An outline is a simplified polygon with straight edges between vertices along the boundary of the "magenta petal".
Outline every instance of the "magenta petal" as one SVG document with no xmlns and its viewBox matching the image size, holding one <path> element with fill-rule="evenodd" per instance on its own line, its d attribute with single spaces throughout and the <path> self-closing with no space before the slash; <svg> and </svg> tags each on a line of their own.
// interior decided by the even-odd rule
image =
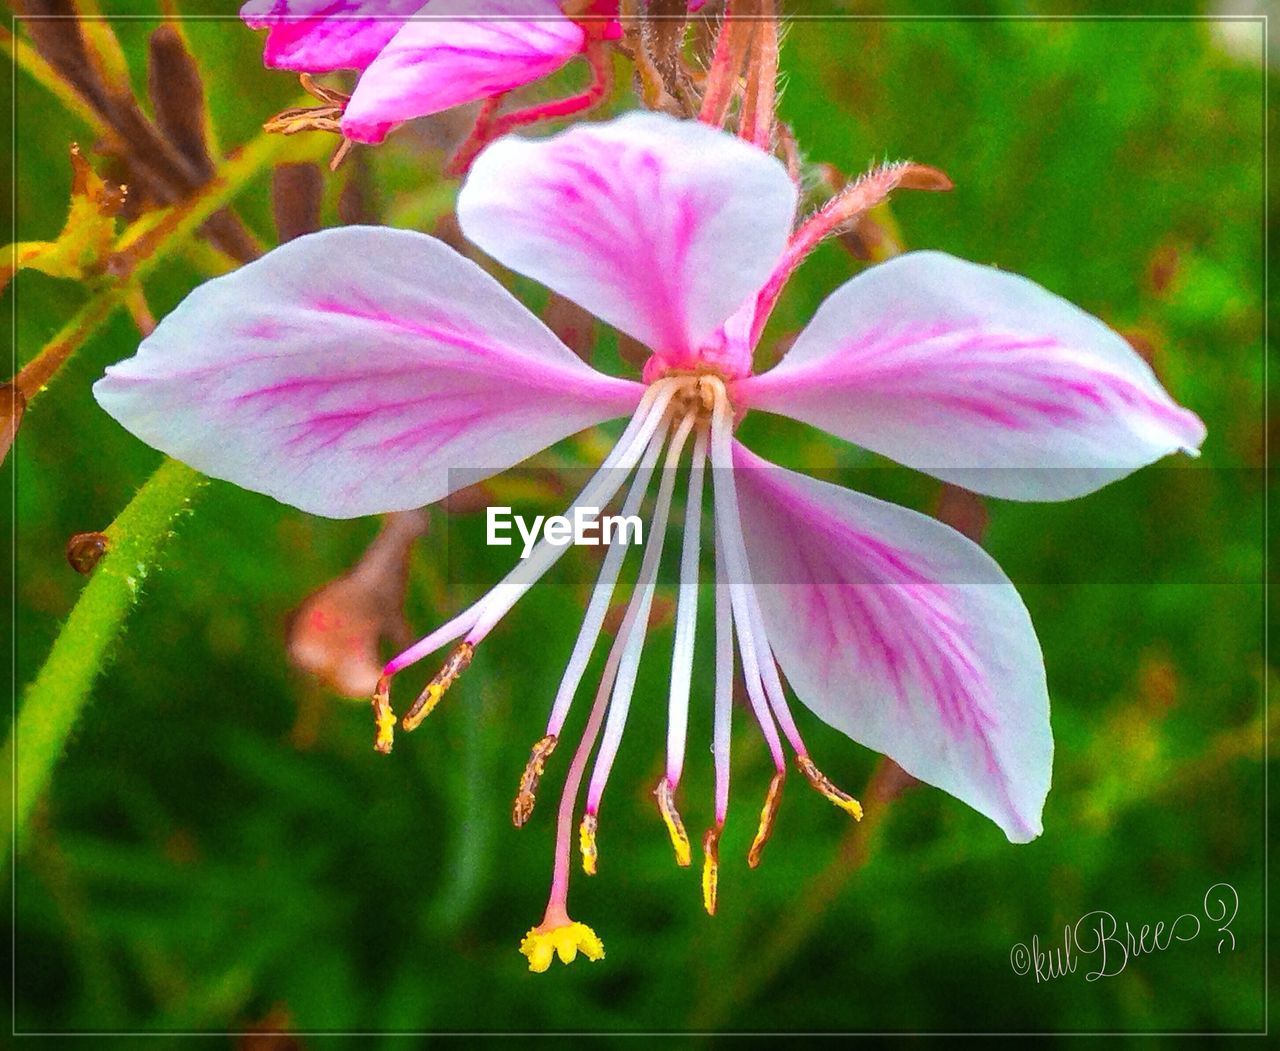
<svg viewBox="0 0 1280 1051">
<path fill-rule="evenodd" d="M 1024 278 L 934 252 L 913 252 L 872 268 L 830 295 L 778 367 L 737 384 L 742 403 L 808 422 L 903 463 L 981 493 L 1015 499 L 1065 499 L 1085 494 L 1177 450 L 1196 453 L 1206 433 L 1199 417 L 1175 403 L 1145 363 L 1121 337 L 1096 318 Z"/>
<path fill-rule="evenodd" d="M 1041 813 L 1050 783 L 1053 750 L 1043 658 L 1030 619 L 1014 587 L 989 555 L 962 535 L 932 518 L 771 465 L 735 443 L 734 464 L 746 548 L 771 647 L 798 698 L 823 720 L 869 748 L 889 756 L 911 774 L 956 796 L 999 824 L 1013 842 L 1026 842 L 1041 834 Z"/>
<path fill-rule="evenodd" d="M 488 147 L 477 159 L 458 197 L 458 217 L 466 236 L 505 265 L 543 283 L 638 340 L 673 364 L 695 365 L 698 348 L 764 283 L 786 243 L 796 204 L 796 191 L 780 161 L 735 137 L 696 121 L 681 121 L 658 113 L 634 112 L 605 123 L 583 124 L 541 141 L 509 136 Z"/>
<path fill-rule="evenodd" d="M 564 16 L 556 0 L 433 0 L 420 19 L 407 23 L 363 74 L 345 111 L 341 127 L 347 137 L 363 142 L 380 142 L 394 124 L 499 94 L 551 75 L 582 51 L 586 36 L 582 28 Z M 440 20 L 448 15 L 458 15 L 460 20 Z"/>
<path fill-rule="evenodd" d="M 199 470 L 317 514 L 340 518 L 420 507 L 517 462 L 582 428 L 632 411 L 642 392 L 640 385 L 602 375 L 585 364 L 483 270 L 436 239 L 409 231 L 347 226 L 296 239 L 236 271 L 202 285 L 165 318 L 133 357 L 109 368 L 93 390 L 101 406 L 142 440 Z"/>
<path fill-rule="evenodd" d="M 423 7 L 426 0 L 249 0 L 241 7 L 240 16 L 253 29 L 268 29 L 263 61 L 269 67 L 317 73 L 343 69 L 365 69 L 400 29 L 407 18 Z"/>
</svg>

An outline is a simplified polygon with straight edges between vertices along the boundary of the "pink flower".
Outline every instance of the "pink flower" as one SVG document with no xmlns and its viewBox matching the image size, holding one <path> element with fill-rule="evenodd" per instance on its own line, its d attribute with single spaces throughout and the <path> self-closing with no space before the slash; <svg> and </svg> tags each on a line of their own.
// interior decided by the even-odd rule
<svg viewBox="0 0 1280 1051">
<path fill-rule="evenodd" d="M 1174 403 L 1142 360 L 1105 324 L 1026 279 L 934 252 L 912 252 L 864 272 L 831 294 L 776 368 L 753 375 L 752 349 L 780 287 L 817 238 L 811 222 L 794 231 L 797 192 L 780 162 L 749 144 L 704 125 L 640 112 L 537 142 L 507 137 L 481 154 L 457 201 L 462 231 L 505 266 L 538 280 L 653 349 L 642 383 L 607 376 L 586 365 L 480 268 L 425 234 L 351 227 L 303 237 L 196 291 L 94 389 L 101 405 L 140 438 L 201 470 L 321 515 L 346 517 L 422 506 L 599 421 L 630 416 L 616 447 L 574 504 L 604 508 L 634 472 L 622 513 L 638 511 L 655 468 L 661 477 L 639 576 L 562 795 L 551 903 L 524 947 L 534 968 L 601 948 L 592 931 L 570 920 L 565 906 L 577 792 L 599 734 L 580 833 L 584 866 L 595 870 L 598 811 L 629 712 L 680 461 L 690 445 L 664 775 L 655 792 L 681 865 L 690 863 L 690 843 L 675 803 L 684 763 L 695 637 L 704 477 L 711 466 L 715 552 L 714 820 L 703 841 L 706 906 L 715 911 L 719 835 L 728 814 L 731 699 L 736 649 L 751 708 L 776 767 L 751 860 L 755 862 L 774 818 L 789 747 L 809 783 L 857 818 L 862 808 L 817 770 L 790 710 L 781 677 L 816 716 L 992 818 L 1015 843 L 1039 835 L 1053 752 L 1043 660 L 1028 614 L 1011 583 L 982 548 L 934 519 L 768 463 L 733 438 L 735 421 L 749 409 L 784 414 L 978 493 L 1022 500 L 1080 497 L 1177 449 L 1195 453 L 1206 432 L 1199 418 Z M 410 729 L 434 706 L 496 624 L 566 549 L 542 544 L 481 599 L 388 664 L 388 677 L 455 640 L 463 639 L 404 719 Z M 627 549 L 611 546 L 516 803 L 517 824 L 528 818 L 539 773 L 556 744 L 595 647 Z M 853 190 L 854 201 L 907 175 L 893 168 Z M 387 745 L 390 712 L 385 690 L 375 700 Z"/>
<path fill-rule="evenodd" d="M 616 4 L 591 5 L 578 22 L 567 17 L 559 0 L 357 0 L 247 0 L 240 14 L 249 27 L 268 30 L 263 59 L 268 66 L 314 74 L 350 68 L 362 74 L 340 120 L 341 133 L 350 140 L 367 143 L 380 143 L 395 124 L 498 95 L 549 76 L 602 39 L 616 36 Z M 579 109 L 598 99 L 599 93 L 587 92 Z"/>
</svg>

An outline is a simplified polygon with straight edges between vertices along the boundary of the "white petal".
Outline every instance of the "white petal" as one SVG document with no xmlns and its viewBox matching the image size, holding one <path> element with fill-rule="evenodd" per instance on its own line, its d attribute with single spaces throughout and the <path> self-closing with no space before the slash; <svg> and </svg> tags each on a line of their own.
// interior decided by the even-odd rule
<svg viewBox="0 0 1280 1051">
<path fill-rule="evenodd" d="M 895 258 L 854 278 L 828 298 L 777 368 L 739 383 L 735 392 L 743 404 L 800 419 L 908 465 L 977 492 L 1015 499 L 1065 499 L 1085 494 L 1179 449 L 1195 454 L 1206 428 L 1196 415 L 1176 404 L 1130 345 L 1099 320 L 1027 279 L 935 252 L 915 252 Z"/>
<path fill-rule="evenodd" d="M 985 551 L 951 528 L 926 516 L 774 466 L 735 444 L 734 460 L 743 529 L 751 571 L 771 646 L 797 697 L 824 721 L 868 747 L 889 756 L 912 775 L 949 792 L 997 822 L 1013 842 L 1026 842 L 1041 833 L 1041 813 L 1051 779 L 1052 743 L 1043 659 L 1028 613 L 1010 581 Z"/>
<path fill-rule="evenodd" d="M 607 123 L 581 125 L 541 142 L 508 136 L 481 153 L 459 195 L 458 216 L 465 235 L 502 263 L 547 285 L 673 361 L 688 358 L 765 281 L 781 252 L 792 225 L 797 193 L 780 161 L 732 136 L 695 121 L 680 121 L 660 114 L 636 112 Z"/>
<path fill-rule="evenodd" d="M 591 370 L 483 270 L 434 238 L 412 232 L 370 227 L 343 227 L 296 239 L 260 259 L 198 288 L 145 339 L 136 356 L 109 368 L 93 390 L 102 407 L 144 441 L 199 470 L 320 515 L 347 517 L 420 507 L 597 422 L 631 412 L 643 388 Z"/>
</svg>

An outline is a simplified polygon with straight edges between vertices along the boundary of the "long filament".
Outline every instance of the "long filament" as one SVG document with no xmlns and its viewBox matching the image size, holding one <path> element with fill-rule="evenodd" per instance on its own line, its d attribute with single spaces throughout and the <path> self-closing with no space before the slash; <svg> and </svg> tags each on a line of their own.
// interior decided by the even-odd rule
<svg viewBox="0 0 1280 1051">
<path fill-rule="evenodd" d="M 559 735 L 600 634 L 630 543 L 610 544 L 598 576 L 572 652 L 553 703 L 546 733 Z M 654 435 L 637 470 L 621 512 L 624 519 L 636 515 L 650 484 L 653 468 L 667 435 L 660 429 Z"/>
<path fill-rule="evenodd" d="M 524 593 L 544 575 L 567 552 L 569 545 L 552 545 L 544 537 L 526 559 L 522 560 L 502 582 L 485 596 L 476 624 L 468 634 L 466 642 L 477 645 Z M 640 430 L 616 459 L 611 456 L 571 504 L 570 511 L 578 506 L 597 507 L 607 505 L 641 457 L 652 436 L 662 422 L 675 388 L 670 383 L 659 392 Z"/>
<path fill-rule="evenodd" d="M 587 813 L 595 815 L 622 737 L 633 693 L 641 655 L 643 649 L 663 546 L 678 461 L 694 421 L 693 416 L 686 416 L 679 425 L 668 448 L 658 495 L 650 528 L 650 535 L 631 601 L 624 618 L 624 624 L 628 623 L 628 638 L 614 686 L 604 733 L 588 789 Z"/>
<path fill-rule="evenodd" d="M 668 720 L 667 763 L 667 780 L 673 789 L 680 783 L 686 748 L 689 703 L 697 621 L 699 571 L 703 489 L 708 439 L 707 430 L 698 430 L 692 455 L 687 489 L 675 631 L 672 658 Z"/>
<path fill-rule="evenodd" d="M 522 560 L 493 588 L 458 615 L 393 658 L 384 668 L 384 674 L 393 675 L 417 662 L 441 647 L 470 632 L 475 637 L 467 639 L 474 644 L 482 638 L 528 587 L 553 566 L 566 548 L 551 548 L 552 558 L 546 562 L 544 551 L 548 546 L 544 539 L 527 560 Z M 674 381 L 660 381 L 647 389 L 630 421 L 613 449 L 571 506 L 599 504 L 604 490 L 609 489 L 605 503 L 617 490 L 661 421 L 675 388 Z M 493 601 L 499 595 L 510 598 L 499 614 L 478 635 L 475 630 Z M 531 572 L 537 573 L 532 580 L 528 579 Z M 535 555 L 540 557 L 532 567 Z"/>
<path fill-rule="evenodd" d="M 712 459 L 717 531 L 724 550 L 725 564 L 744 679 L 750 705 L 767 743 L 776 769 L 785 772 L 785 758 L 762 685 L 749 607 L 746 595 L 746 572 L 730 533 L 741 531 L 730 446 L 731 434 L 731 410 L 721 388 L 717 393 L 712 426 Z"/>
<path fill-rule="evenodd" d="M 715 606 L 716 660 L 714 692 L 713 739 L 712 749 L 715 779 L 715 816 L 717 825 L 723 825 L 727 815 L 730 781 L 730 752 L 734 665 L 733 615 L 723 551 L 723 542 L 717 538 L 715 546 Z"/>
</svg>

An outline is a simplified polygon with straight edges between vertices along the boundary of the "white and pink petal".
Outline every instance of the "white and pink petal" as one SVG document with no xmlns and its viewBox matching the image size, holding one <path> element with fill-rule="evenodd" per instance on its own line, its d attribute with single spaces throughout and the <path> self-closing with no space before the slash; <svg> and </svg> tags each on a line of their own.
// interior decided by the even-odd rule
<svg viewBox="0 0 1280 1051">
<path fill-rule="evenodd" d="M 558 0 L 432 0 L 421 18 L 409 22 L 390 41 L 361 77 L 342 118 L 343 135 L 360 142 L 379 143 L 395 124 L 506 92 L 551 75 L 583 51 L 586 40 L 585 30 L 564 15 Z"/>
<path fill-rule="evenodd" d="M 372 62 L 412 15 L 424 7 L 425 0 L 248 0 L 240 9 L 241 18 L 253 29 L 268 29 L 264 50 L 264 63 L 269 67 L 316 73 L 345 69 L 363 70 Z"/>
<path fill-rule="evenodd" d="M 581 125 L 542 141 L 509 136 L 481 153 L 459 195 L 458 216 L 465 235 L 504 265 L 539 281 L 637 339 L 672 365 L 695 364 L 697 350 L 766 280 L 787 241 L 796 208 L 796 190 L 779 160 L 731 135 L 695 121 L 682 121 L 657 113 L 633 112 L 607 123 Z"/>
<path fill-rule="evenodd" d="M 202 285 L 165 318 L 133 357 L 111 367 L 93 390 L 103 408 L 143 441 L 201 471 L 314 513 L 341 518 L 420 507 L 515 463 L 588 426 L 632 411 L 642 395 L 641 385 L 603 375 L 584 363 L 483 270 L 436 239 L 413 232 L 371 227 L 342 227 L 299 238 L 234 272 Z"/>
<path fill-rule="evenodd" d="M 935 252 L 911 252 L 857 275 L 828 298 L 776 368 L 738 383 L 736 392 L 742 404 L 799 419 L 903 463 L 980 493 L 1014 499 L 1065 499 L 1083 495 L 1177 450 L 1196 454 L 1206 432 L 1201 419 L 1175 402 L 1130 345 L 1103 322 L 1025 278 Z"/>
<path fill-rule="evenodd" d="M 1041 814 L 1050 783 L 1053 746 L 1043 660 L 1030 618 L 1012 583 L 983 549 L 935 519 L 772 465 L 734 443 L 734 469 L 748 559 L 770 645 L 796 696 L 815 714 L 856 741 L 891 758 L 912 775 L 950 793 L 998 823 L 1012 842 L 1027 842 L 1042 832 Z"/>
</svg>

